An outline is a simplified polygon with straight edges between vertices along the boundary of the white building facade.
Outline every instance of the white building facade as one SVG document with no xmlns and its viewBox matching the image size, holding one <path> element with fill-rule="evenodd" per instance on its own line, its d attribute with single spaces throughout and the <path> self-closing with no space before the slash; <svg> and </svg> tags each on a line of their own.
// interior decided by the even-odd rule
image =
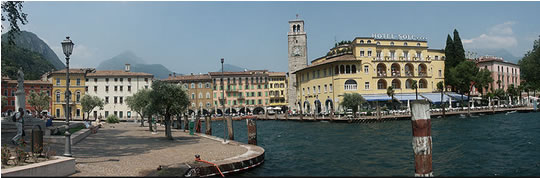
<svg viewBox="0 0 540 178">
<path fill-rule="evenodd" d="M 104 119 L 109 115 L 116 115 L 121 120 L 126 120 L 141 119 L 137 112 L 131 110 L 126 103 L 126 97 L 131 96 L 140 90 L 145 89 L 150 89 L 152 84 L 153 76 L 152 74 L 137 72 L 130 72 L 130 65 L 126 64 L 125 70 L 104 70 L 89 74 L 86 78 L 86 95 L 97 96 L 103 99 L 104 103 L 103 111 L 96 107 L 90 114 L 90 118 L 100 118 Z"/>
</svg>

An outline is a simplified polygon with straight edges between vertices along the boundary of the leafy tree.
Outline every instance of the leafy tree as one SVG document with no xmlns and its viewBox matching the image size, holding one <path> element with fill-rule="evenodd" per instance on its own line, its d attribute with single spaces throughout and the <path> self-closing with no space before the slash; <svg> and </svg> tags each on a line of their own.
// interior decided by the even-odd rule
<svg viewBox="0 0 540 178">
<path fill-rule="evenodd" d="M 444 94 L 444 92 L 445 86 L 444 88 L 444 83 L 445 82 L 441 81 L 437 83 L 437 88 L 441 93 L 441 105 L 443 116 L 444 118 L 445 116 L 445 103 L 443 99 L 444 97 L 443 98 Z"/>
<path fill-rule="evenodd" d="M 2 106 L 6 106 L 8 103 L 7 97 L 6 96 L 2 96 L 1 99 L 1 104 Z"/>
<path fill-rule="evenodd" d="M 104 106 L 104 104 L 103 99 L 100 98 L 96 96 L 84 95 L 81 99 L 82 112 L 86 113 L 86 120 L 88 120 L 90 116 L 90 112 L 91 112 L 97 107 L 98 107 L 102 110 Z"/>
<path fill-rule="evenodd" d="M 36 112 L 41 113 L 41 111 L 49 109 L 51 97 L 44 91 L 39 92 L 41 93 L 31 92 L 30 93 L 28 101 L 28 104 L 33 107 Z"/>
<path fill-rule="evenodd" d="M 455 78 L 456 84 L 455 84 L 458 90 L 462 97 L 462 103 L 463 101 L 463 95 L 466 93 L 469 99 L 472 85 L 471 83 L 475 80 L 476 77 L 478 72 L 478 68 L 477 68 L 475 63 L 471 61 L 465 60 L 457 65 L 455 68 L 451 69 L 451 73 Z M 470 116 L 470 102 L 467 102 L 468 109 L 468 113 Z"/>
<path fill-rule="evenodd" d="M 487 90 L 494 80 L 493 79 L 489 70 L 485 69 L 481 69 L 476 76 L 474 80 L 474 85 L 478 90 L 480 94 L 484 95 L 484 88 Z M 488 95 L 489 101 L 491 101 L 491 97 L 489 96 Z M 492 89 L 493 91 L 493 88 Z"/>
<path fill-rule="evenodd" d="M 394 98 L 395 91 L 393 87 L 394 86 L 389 86 L 387 89 L 387 94 L 391 99 L 392 108 L 394 108 L 393 102 Z"/>
<path fill-rule="evenodd" d="M 152 83 L 152 90 L 150 93 L 151 102 L 150 106 L 150 110 L 155 113 L 165 117 L 165 136 L 169 139 L 173 139 L 171 132 L 171 117 L 181 113 L 187 108 L 190 102 L 187 95 L 185 91 L 181 86 L 168 83 L 161 81 L 156 81 Z"/>
<path fill-rule="evenodd" d="M 510 97 L 511 99 L 515 99 L 514 98 L 518 93 L 517 89 L 515 88 L 514 84 L 510 84 L 507 89 L 507 93 Z M 512 104 L 511 102 L 510 104 Z"/>
<path fill-rule="evenodd" d="M 151 115 L 149 109 L 150 105 L 149 104 L 151 101 L 150 96 L 151 90 L 149 89 L 142 89 L 144 90 L 140 90 L 132 96 L 130 96 L 126 97 L 126 103 L 130 108 L 132 110 L 138 113 L 141 118 L 141 127 L 144 127 L 144 118 L 148 116 L 149 130 L 153 132 L 151 120 Z"/>
<path fill-rule="evenodd" d="M 452 86 L 454 84 L 453 79 L 450 74 L 450 69 L 451 69 L 457 65 L 457 63 L 455 63 L 455 57 L 454 46 L 452 38 L 451 38 L 449 34 L 447 37 L 445 51 L 445 67 L 444 71 L 445 83 Z"/>
<path fill-rule="evenodd" d="M 366 101 L 360 94 L 356 93 L 345 93 L 343 99 L 343 101 L 339 104 L 342 106 L 349 109 L 352 109 L 355 116 L 356 118 L 356 113 L 360 105 L 366 102 Z"/>
<path fill-rule="evenodd" d="M 458 64 L 466 60 L 465 55 L 465 51 L 459 35 L 458 31 L 455 29 L 453 33 L 454 35 L 453 43 L 454 51 L 454 59 L 456 63 L 454 64 Z"/>
<path fill-rule="evenodd" d="M 1 6 L 2 12 L 1 16 L 1 20 L 2 22 L 8 20 L 10 24 L 10 30 L 8 33 L 8 43 L 9 45 L 13 45 L 15 44 L 14 39 L 14 34 L 18 34 L 20 33 L 20 29 L 18 24 L 19 22 L 24 25 L 28 22 L 26 18 L 27 14 L 22 12 L 23 4 L 22 6 L 23 1 L 2 1 Z M 7 16 L 4 16 L 4 13 L 7 13 Z M 1 26 L 2 30 L 4 29 L 3 25 Z"/>
<path fill-rule="evenodd" d="M 521 74 L 522 79 L 526 81 L 529 87 L 530 88 L 528 89 L 533 91 L 533 96 L 536 96 L 536 90 L 540 89 L 540 70 L 538 70 L 540 67 L 540 37 L 539 35 L 539 39 L 534 41 L 532 50 L 528 51 L 524 56 L 523 58 L 518 61 L 518 65 L 520 66 Z"/>
<path fill-rule="evenodd" d="M 504 90 L 500 88 L 498 89 L 496 89 L 493 94 L 495 98 L 497 98 L 499 100 L 498 103 L 500 106 L 500 100 L 503 100 L 505 98 L 506 94 Z"/>
</svg>

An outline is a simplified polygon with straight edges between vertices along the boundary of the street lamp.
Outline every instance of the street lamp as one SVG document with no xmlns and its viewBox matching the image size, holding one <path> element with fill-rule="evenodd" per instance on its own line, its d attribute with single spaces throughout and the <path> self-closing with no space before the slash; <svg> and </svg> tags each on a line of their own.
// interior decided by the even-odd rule
<svg viewBox="0 0 540 178">
<path fill-rule="evenodd" d="M 224 58 L 221 58 L 222 70 L 222 74 L 220 83 L 221 85 L 222 95 L 221 99 L 222 103 L 222 114 L 224 126 L 224 142 L 226 142 L 226 131 L 227 127 L 225 117 L 225 101 L 224 96 L 225 98 L 224 91 L 224 71 L 223 66 L 224 62 Z"/>
<path fill-rule="evenodd" d="M 69 128 L 69 120 L 71 112 L 70 103 L 70 97 L 71 93 L 69 89 L 70 82 L 69 73 L 69 57 L 72 53 L 72 52 L 74 44 L 70 39 L 69 35 L 66 39 L 61 42 L 63 50 L 63 51 L 66 57 L 66 90 L 65 94 L 66 100 L 66 122 L 67 128 L 65 134 L 66 138 L 65 147 L 65 153 L 62 155 L 68 157 L 72 157 L 71 148 L 71 144 Z"/>
</svg>

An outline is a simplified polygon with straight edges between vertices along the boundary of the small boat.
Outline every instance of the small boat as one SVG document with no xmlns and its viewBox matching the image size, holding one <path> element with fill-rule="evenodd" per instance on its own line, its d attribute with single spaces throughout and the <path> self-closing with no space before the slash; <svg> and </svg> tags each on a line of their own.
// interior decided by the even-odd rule
<svg viewBox="0 0 540 178">
<path fill-rule="evenodd" d="M 510 111 L 509 113 L 508 111 L 505 115 L 511 114 L 516 112 L 518 111 Z"/>
<path fill-rule="evenodd" d="M 465 118 L 467 116 L 464 114 L 460 114 L 460 118 Z"/>
</svg>

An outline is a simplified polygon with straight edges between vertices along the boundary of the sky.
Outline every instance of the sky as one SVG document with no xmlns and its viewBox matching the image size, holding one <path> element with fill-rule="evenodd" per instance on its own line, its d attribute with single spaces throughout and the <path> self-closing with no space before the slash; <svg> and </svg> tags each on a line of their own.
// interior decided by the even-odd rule
<svg viewBox="0 0 540 178">
<path fill-rule="evenodd" d="M 296 19 L 296 14 L 305 21 L 305 29 L 307 36 L 308 62 L 325 55 L 336 41 L 352 40 L 356 37 L 364 37 L 376 33 L 410 34 L 427 38 L 429 48 L 441 49 L 445 47 L 447 35 L 457 29 L 466 49 L 476 48 L 483 49 L 506 49 L 515 56 L 521 56 L 532 48 L 533 41 L 539 39 L 540 31 L 540 2 L 403 2 L 307 1 L 214 2 L 128 1 L 63 2 L 25 1 L 23 11 L 28 14 L 28 23 L 20 29 L 35 33 L 51 47 L 63 62 L 65 62 L 60 43 L 68 35 L 75 44 L 69 67 L 97 67 L 100 62 L 111 58 L 127 50 L 131 51 L 149 63 L 158 63 L 177 73 L 203 73 L 220 70 L 220 59 L 224 58 L 226 63 L 250 69 L 265 69 L 283 72 L 287 72 L 288 50 L 287 43 L 288 21 Z M 10 26 L 3 22 L 3 27 Z"/>
</svg>

